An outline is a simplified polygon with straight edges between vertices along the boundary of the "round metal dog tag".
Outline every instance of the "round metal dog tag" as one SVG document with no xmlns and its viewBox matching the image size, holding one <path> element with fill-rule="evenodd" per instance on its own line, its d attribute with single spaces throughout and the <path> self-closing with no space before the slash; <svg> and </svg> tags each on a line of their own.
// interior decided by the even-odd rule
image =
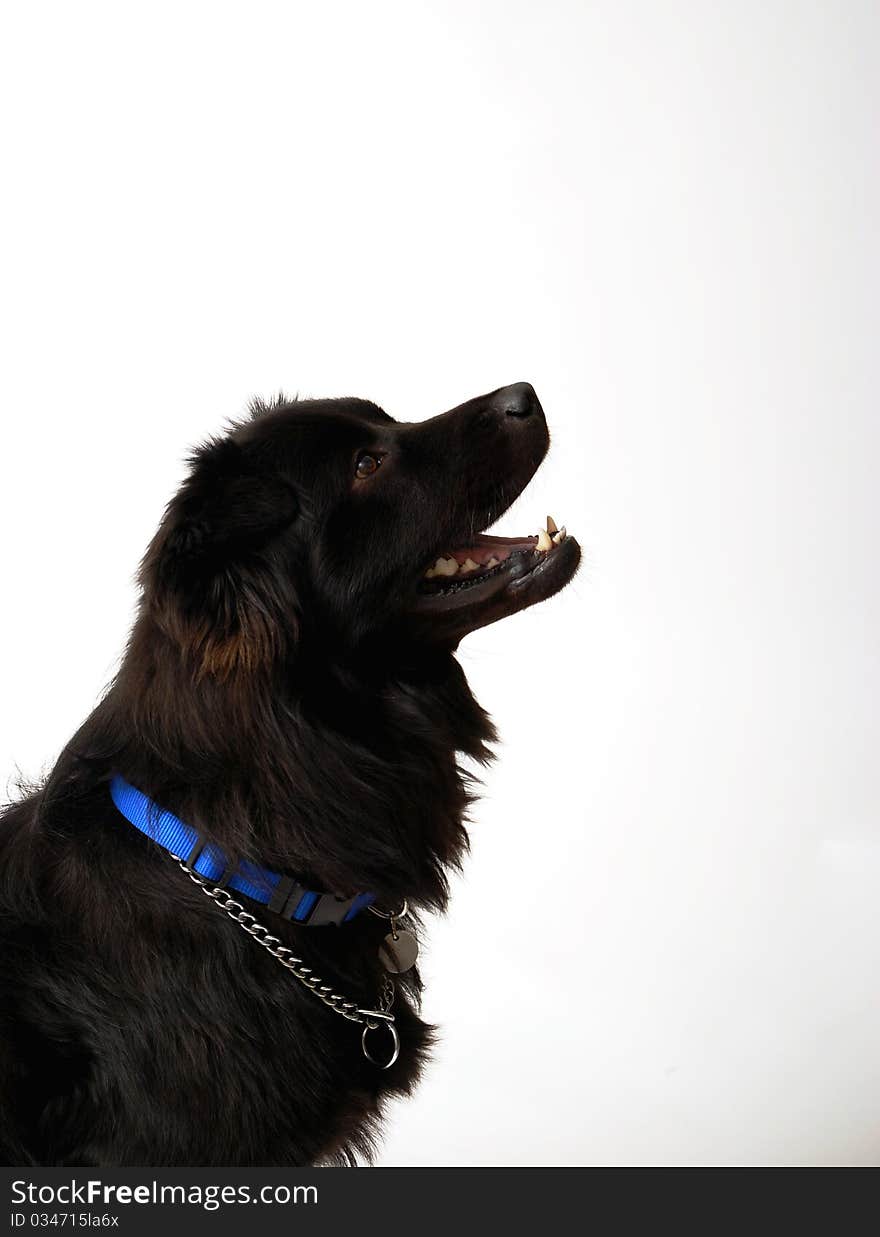
<svg viewBox="0 0 880 1237">
<path fill-rule="evenodd" d="M 413 967 L 418 957 L 418 943 L 415 936 L 404 928 L 387 934 L 379 950 L 379 957 L 382 964 L 387 971 L 394 974 L 404 973 Z"/>
</svg>

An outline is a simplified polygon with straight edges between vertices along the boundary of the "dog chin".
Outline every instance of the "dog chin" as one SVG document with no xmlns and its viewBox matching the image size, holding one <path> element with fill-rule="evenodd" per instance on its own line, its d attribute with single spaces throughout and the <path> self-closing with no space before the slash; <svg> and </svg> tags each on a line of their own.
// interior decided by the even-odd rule
<svg viewBox="0 0 880 1237">
<path fill-rule="evenodd" d="M 563 536 L 554 541 L 548 533 L 520 540 L 480 537 L 467 550 L 479 550 L 483 566 L 494 557 L 498 560 L 490 568 L 479 571 L 472 568 L 462 572 L 461 566 L 463 551 L 456 551 L 445 560 L 455 559 L 459 564 L 457 571 L 447 567 L 437 574 L 438 560 L 433 574 L 422 585 L 410 615 L 422 638 L 440 641 L 458 641 L 469 633 L 554 596 L 574 577 L 580 563 L 581 551 L 577 540 L 561 530 Z M 475 562 L 474 554 L 468 554 L 469 562 Z"/>
</svg>

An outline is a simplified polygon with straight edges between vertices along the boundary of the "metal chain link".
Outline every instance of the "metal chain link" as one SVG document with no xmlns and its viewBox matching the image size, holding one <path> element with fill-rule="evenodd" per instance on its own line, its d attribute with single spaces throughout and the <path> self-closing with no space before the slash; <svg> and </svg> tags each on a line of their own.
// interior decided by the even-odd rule
<svg viewBox="0 0 880 1237">
<path fill-rule="evenodd" d="M 377 1009 L 363 1009 L 337 992 L 299 958 L 238 902 L 220 887 L 209 887 L 208 882 L 192 870 L 181 857 L 172 853 L 171 857 L 208 898 L 270 954 L 310 991 L 330 1009 L 350 1021 L 365 1025 L 365 1030 L 375 1030 L 382 1022 L 391 1028 L 397 1041 L 391 1009 L 395 998 L 395 985 L 388 974 L 384 978 Z"/>
</svg>

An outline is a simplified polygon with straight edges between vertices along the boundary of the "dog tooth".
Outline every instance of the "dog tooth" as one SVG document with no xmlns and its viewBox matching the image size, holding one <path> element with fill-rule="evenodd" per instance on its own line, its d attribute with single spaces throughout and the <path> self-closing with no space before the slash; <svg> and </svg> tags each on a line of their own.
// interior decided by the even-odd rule
<svg viewBox="0 0 880 1237">
<path fill-rule="evenodd" d="M 448 559 L 444 558 L 438 558 L 434 567 L 435 575 L 449 577 L 457 573 L 459 565 L 456 559 L 453 557 Z"/>
<path fill-rule="evenodd" d="M 478 569 L 478 564 L 468 557 L 461 566 L 460 570 L 463 572 L 471 572 Z"/>
<path fill-rule="evenodd" d="M 436 577 L 436 572 L 434 568 L 429 568 L 424 574 L 426 578 L 430 579 Z"/>
<path fill-rule="evenodd" d="M 493 555 L 486 561 L 486 567 L 491 568 L 499 564 L 499 560 Z"/>
<path fill-rule="evenodd" d="M 552 516 L 548 515 L 546 522 L 546 531 L 552 536 L 559 530 Z"/>
<path fill-rule="evenodd" d="M 555 544 L 559 545 L 565 540 L 566 536 L 566 529 L 564 525 L 563 528 L 554 534 L 552 539 Z"/>
<path fill-rule="evenodd" d="M 536 549 L 541 552 L 546 552 L 551 548 L 552 544 L 551 537 L 545 529 L 541 529 L 537 538 L 537 544 Z"/>
</svg>

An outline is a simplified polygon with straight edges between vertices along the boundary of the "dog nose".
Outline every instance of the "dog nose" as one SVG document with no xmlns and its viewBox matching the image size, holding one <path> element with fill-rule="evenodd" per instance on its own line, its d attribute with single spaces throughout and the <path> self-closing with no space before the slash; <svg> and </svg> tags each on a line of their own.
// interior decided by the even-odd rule
<svg viewBox="0 0 880 1237">
<path fill-rule="evenodd" d="M 496 392 L 493 401 L 497 409 L 507 415 L 521 419 L 527 418 L 536 413 L 540 413 L 542 410 L 533 386 L 527 382 L 520 382 L 502 388 Z"/>
</svg>

